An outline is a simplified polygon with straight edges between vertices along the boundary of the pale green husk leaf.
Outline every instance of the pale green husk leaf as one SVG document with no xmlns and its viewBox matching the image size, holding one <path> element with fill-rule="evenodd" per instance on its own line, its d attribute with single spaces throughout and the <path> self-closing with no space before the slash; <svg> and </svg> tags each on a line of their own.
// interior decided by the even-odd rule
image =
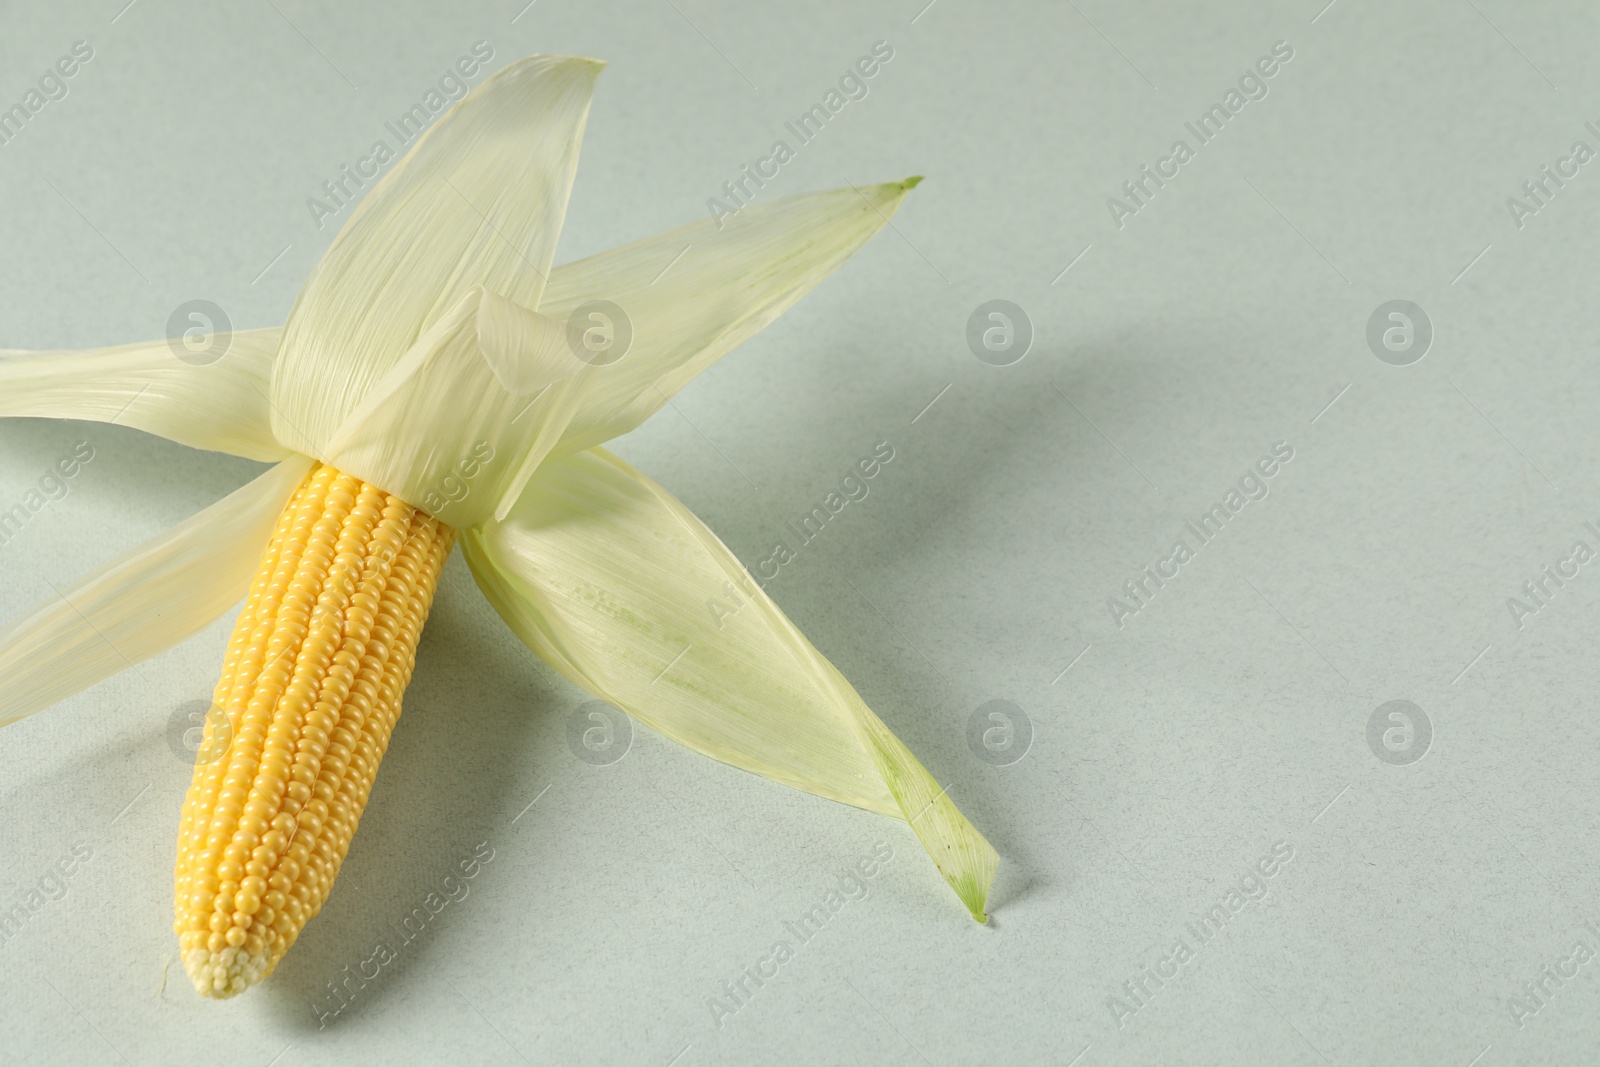
<svg viewBox="0 0 1600 1067">
<path fill-rule="evenodd" d="M 512 64 L 475 89 L 437 121 L 363 200 L 308 279 L 286 325 L 271 389 L 273 427 L 280 439 L 321 458 L 329 441 L 374 388 L 412 348 L 428 328 L 445 317 L 474 287 L 481 287 L 525 308 L 538 308 L 566 208 L 599 62 L 576 57 L 536 56 Z"/>
<path fill-rule="evenodd" d="M 163 340 L 76 351 L 0 351 L 0 417 L 23 416 L 86 420 L 130 426 L 189 446 L 264 461 L 281 461 L 297 449 L 279 443 L 272 430 L 268 402 L 269 381 L 282 330 L 274 327 L 201 337 L 196 348 L 203 353 L 222 352 L 212 362 L 197 364 L 180 359 L 176 345 Z"/>
<path fill-rule="evenodd" d="M 718 223 L 707 218 L 561 267 L 553 272 L 539 311 L 560 322 L 589 301 L 609 300 L 622 310 L 634 336 L 625 356 L 596 377 L 556 452 L 566 455 L 631 431 L 715 361 L 765 327 L 846 261 L 890 220 L 918 178 L 756 202 Z"/>
<path fill-rule="evenodd" d="M 908 821 L 952 889 L 980 922 L 998 861 L 996 853 L 953 804 L 946 793 L 752 579 L 715 535 L 667 491 L 601 448 L 548 462 L 536 473 L 508 517 L 463 534 L 463 552 L 485 594 L 520 638 L 566 677 L 672 739 L 696 751 L 790 786 Z"/>
<path fill-rule="evenodd" d="M 0 632 L 0 727 L 26 717 L 182 642 L 214 621 L 245 595 L 284 507 L 310 468 L 310 459 L 295 457 L 281 463 L 207 509 L 64 588 Z"/>
<path fill-rule="evenodd" d="M 578 375 L 591 368 L 569 350 L 563 325 L 481 289 L 473 289 L 431 328 L 355 410 L 322 451 L 327 462 L 411 502 L 460 530 L 493 518 L 498 507 L 508 509 L 534 468 L 550 451 L 575 410 L 584 382 Z"/>
<path fill-rule="evenodd" d="M 470 290 L 426 330 L 319 449 L 320 458 L 426 509 L 460 529 L 506 514 L 541 461 L 630 430 L 724 353 L 756 332 L 822 280 L 884 225 L 908 187 L 898 182 L 778 200 L 726 221 L 722 229 L 699 223 L 556 270 L 540 313 L 479 287 Z M 578 311 L 598 299 L 611 301 L 598 320 L 616 351 L 592 351 L 583 341 L 590 320 Z"/>
</svg>

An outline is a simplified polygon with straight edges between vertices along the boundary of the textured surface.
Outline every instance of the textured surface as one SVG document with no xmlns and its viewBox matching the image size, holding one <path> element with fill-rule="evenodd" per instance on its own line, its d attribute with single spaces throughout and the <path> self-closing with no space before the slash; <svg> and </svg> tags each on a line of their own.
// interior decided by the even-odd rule
<svg viewBox="0 0 1600 1067">
<path fill-rule="evenodd" d="M 1589 1063 L 1600 1049 L 1600 986 L 1575 946 L 1596 947 L 1600 796 L 1593 704 L 1600 579 L 1545 580 L 1600 523 L 1593 277 L 1600 198 L 1592 162 L 1533 201 L 1522 188 L 1594 135 L 1598 13 L 1577 4 L 1377 3 L 1011 4 L 891 4 L 536 3 L 383 6 L 136 4 L 0 5 L 0 106 L 10 107 L 80 38 L 96 52 L 0 155 L 5 212 L 0 347 L 37 349 L 153 339 L 185 300 L 215 301 L 239 328 L 279 325 L 347 207 L 317 227 L 306 204 L 483 39 L 494 67 L 534 50 L 604 57 L 558 264 L 707 216 L 706 205 L 882 39 L 895 54 L 767 186 L 773 195 L 927 174 L 887 229 L 818 291 L 680 395 L 616 450 L 692 507 L 753 570 L 880 440 L 897 455 L 767 586 L 1002 853 L 989 929 L 971 924 L 902 825 L 763 782 L 684 751 L 645 730 L 605 720 L 507 633 L 455 557 L 447 564 L 398 731 L 333 898 L 269 982 L 225 1006 L 200 1000 L 180 978 L 170 927 L 173 837 L 193 758 L 183 738 L 207 703 L 233 620 L 0 736 L 0 904 L 27 914 L 0 942 L 8 1050 L 33 1063 L 211 1064 L 223 1048 L 243 1064 L 509 1063 L 990 1062 L 1008 1045 L 1035 1062 L 1113 1063 Z M 99 425 L 0 421 L 0 509 L 22 501 L 85 438 L 97 455 L 0 547 L 0 619 L 220 498 L 263 469 Z M 968 349 L 968 316 L 991 298 L 1023 306 L 1035 330 L 1026 359 L 996 368 Z M 1388 300 L 1413 300 L 1432 320 L 1431 350 L 1407 367 L 1374 356 L 1367 320 Z M 1186 131 L 1282 39 L 1295 53 L 1207 144 Z M 1282 441 L 1294 450 L 1239 512 L 1206 543 L 1188 531 Z M 1106 203 L 1182 138 L 1194 155 L 1118 228 Z M 1009 700 L 1029 716 L 1032 748 L 1006 767 L 1005 739 L 989 700 Z M 1177 566 L 1118 627 L 1106 603 L 1147 568 Z M 1431 722 L 1425 757 L 1420 733 L 1376 710 L 1411 700 Z M 790 930 L 833 889 L 844 903 L 804 939 Z M 1221 934 L 1191 934 L 1220 906 Z"/>
</svg>

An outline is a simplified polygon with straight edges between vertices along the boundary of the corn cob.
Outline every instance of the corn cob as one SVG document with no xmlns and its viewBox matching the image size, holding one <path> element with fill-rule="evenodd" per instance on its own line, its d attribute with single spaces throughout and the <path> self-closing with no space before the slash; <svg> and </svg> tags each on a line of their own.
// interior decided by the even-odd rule
<svg viewBox="0 0 1600 1067">
<path fill-rule="evenodd" d="M 324 902 L 345 856 L 396 721 L 438 577 L 455 539 L 454 529 L 371 485 L 320 463 L 311 470 L 286 506 L 233 631 L 181 817 L 175 873 L 175 927 L 186 972 L 200 995 L 232 997 L 269 974 Z"/>
</svg>

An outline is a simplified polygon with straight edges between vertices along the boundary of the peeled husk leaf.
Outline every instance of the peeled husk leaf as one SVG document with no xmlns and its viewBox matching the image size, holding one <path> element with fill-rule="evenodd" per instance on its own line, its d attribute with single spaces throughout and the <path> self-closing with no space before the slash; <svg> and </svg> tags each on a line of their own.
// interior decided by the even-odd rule
<svg viewBox="0 0 1600 1067">
<path fill-rule="evenodd" d="M 483 592 L 521 639 L 567 678 L 661 733 L 697 752 L 802 790 L 906 820 L 971 915 L 980 922 L 999 857 L 960 812 L 947 794 L 753 580 L 714 534 L 667 491 L 604 449 L 592 449 L 543 465 L 507 518 L 465 533 L 462 550 Z"/>
</svg>

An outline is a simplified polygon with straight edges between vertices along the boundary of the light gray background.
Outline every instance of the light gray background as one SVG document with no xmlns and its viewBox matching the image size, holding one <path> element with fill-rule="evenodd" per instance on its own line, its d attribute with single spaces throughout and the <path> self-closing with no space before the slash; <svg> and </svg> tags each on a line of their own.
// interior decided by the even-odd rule
<svg viewBox="0 0 1600 1067">
<path fill-rule="evenodd" d="M 541 50 L 606 57 L 559 259 L 568 260 L 685 222 L 880 38 L 896 57 L 762 195 L 927 174 L 888 229 L 794 311 L 697 382 L 618 449 L 677 493 L 751 565 L 879 439 L 898 455 L 770 591 L 927 765 L 1003 856 L 988 929 L 968 921 L 904 825 L 778 787 L 691 754 L 641 729 L 620 763 L 588 766 L 567 748 L 567 720 L 586 699 L 517 644 L 452 559 L 392 746 L 336 892 L 270 982 L 227 1004 L 200 1001 L 183 981 L 169 924 L 174 827 L 189 773 L 166 740 L 173 710 L 210 695 L 231 621 L 6 732 L 0 750 L 0 903 L 7 906 L 76 841 L 95 856 L 0 952 L 4 1058 L 30 1063 L 983 1063 L 1534 1064 L 1591 1061 L 1600 1050 L 1594 961 L 1518 1025 L 1509 1000 L 1592 935 L 1597 882 L 1594 660 L 1600 580 L 1588 566 L 1519 629 L 1506 601 L 1600 522 L 1594 279 L 1600 163 L 1592 164 L 1519 229 L 1505 201 L 1600 119 L 1593 8 L 1490 0 L 1411 2 L 975 4 L 964 0 L 768 5 L 706 2 L 377 4 L 98 2 L 0 5 L 0 102 L 9 107 L 78 38 L 97 56 L 0 156 L 0 346 L 80 346 L 156 337 L 181 301 L 214 299 L 240 327 L 279 323 L 335 228 L 316 229 L 304 202 L 481 38 L 502 64 Z M 0 620 L 240 486 L 261 468 L 112 427 L 16 420 L 0 423 L 0 503 L 9 506 L 79 439 L 99 455 L 0 555 Z M 1105 604 L 1279 440 L 1295 451 L 1255 502 L 1120 629 Z M 1280 39 L 1295 58 L 1121 230 L 1105 204 Z M 709 1000 L 880 840 L 895 854 L 882 874 L 720 1029 Z M 496 858 L 350 1008 L 319 1031 L 312 1005 L 482 840 Z M 1107 1006 L 1280 841 L 1295 851 L 1254 902 L 1130 1018 Z M 1037 332 L 1025 360 L 996 369 L 967 350 L 966 317 L 992 297 L 1021 304 Z M 1419 303 L 1437 335 L 1420 363 L 1390 367 L 1367 349 L 1367 316 L 1391 298 Z M 1024 709 L 1036 738 L 1021 761 L 996 769 L 968 749 L 968 717 L 993 698 Z M 1406 767 L 1380 762 L 1366 739 L 1374 708 L 1411 699 L 1433 723 L 1431 750 Z"/>
</svg>

